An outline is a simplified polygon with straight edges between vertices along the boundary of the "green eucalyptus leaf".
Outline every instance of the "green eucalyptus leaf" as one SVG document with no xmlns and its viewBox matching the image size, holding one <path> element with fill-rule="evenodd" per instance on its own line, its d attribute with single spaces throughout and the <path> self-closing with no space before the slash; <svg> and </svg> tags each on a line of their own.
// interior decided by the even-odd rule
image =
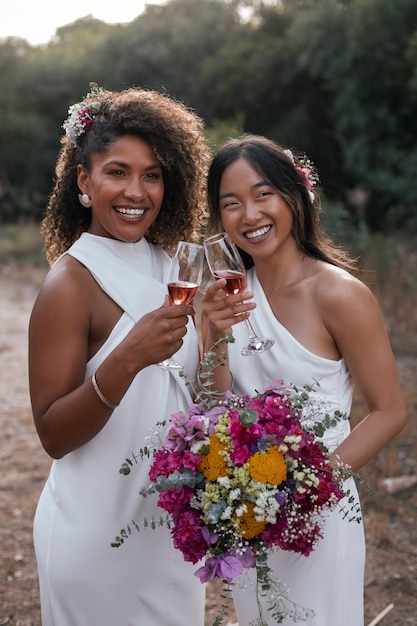
<svg viewBox="0 0 417 626">
<path fill-rule="evenodd" d="M 246 427 L 250 426 L 258 420 L 259 416 L 258 412 L 248 407 L 246 407 L 240 411 L 239 412 L 239 419 L 242 425 Z"/>
</svg>

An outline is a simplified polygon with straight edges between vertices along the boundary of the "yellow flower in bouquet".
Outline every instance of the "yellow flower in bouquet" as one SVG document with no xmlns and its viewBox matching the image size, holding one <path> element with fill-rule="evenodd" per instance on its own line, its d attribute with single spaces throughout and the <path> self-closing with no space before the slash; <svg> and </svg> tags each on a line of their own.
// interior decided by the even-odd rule
<svg viewBox="0 0 417 626">
<path fill-rule="evenodd" d="M 216 434 L 212 434 L 210 437 L 209 451 L 207 455 L 202 456 L 197 468 L 207 480 L 212 482 L 216 481 L 219 477 L 226 477 L 230 472 L 224 456 L 226 449 L 225 445 L 220 442 L 219 438 Z"/>
<path fill-rule="evenodd" d="M 255 504 L 251 502 L 246 502 L 244 505 L 245 509 L 239 517 L 236 512 L 235 520 L 238 530 L 244 539 L 249 540 L 259 535 L 265 529 L 267 522 L 264 520 L 258 521 L 256 517 Z"/>
<path fill-rule="evenodd" d="M 276 486 L 280 485 L 287 478 L 287 467 L 283 453 L 276 445 L 268 449 L 256 452 L 247 462 L 249 474 L 253 481 Z"/>
</svg>

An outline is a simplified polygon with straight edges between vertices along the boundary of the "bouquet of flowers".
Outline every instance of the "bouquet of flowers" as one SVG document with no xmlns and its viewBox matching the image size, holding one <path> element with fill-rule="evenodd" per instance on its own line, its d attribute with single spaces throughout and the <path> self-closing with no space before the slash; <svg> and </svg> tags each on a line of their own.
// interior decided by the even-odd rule
<svg viewBox="0 0 417 626">
<path fill-rule="evenodd" d="M 202 402 L 191 404 L 188 413 L 178 412 L 171 416 L 159 445 L 153 446 L 153 460 L 149 475 L 151 484 L 141 495 L 159 492 L 158 505 L 170 515 L 167 524 L 170 528 L 175 547 L 181 551 L 184 559 L 196 564 L 204 559 L 205 563 L 195 571 L 202 583 L 218 578 L 223 580 L 228 589 L 248 568 L 256 568 L 257 579 L 256 592 L 268 598 L 273 617 L 279 624 L 288 615 L 299 621 L 306 619 L 312 612 L 292 604 L 284 584 L 273 578 L 267 563 L 267 554 L 274 549 L 288 550 L 308 556 L 322 536 L 320 517 L 323 512 L 334 509 L 345 495 L 341 488 L 341 479 L 330 464 L 327 452 L 317 438 L 329 426 L 346 417 L 340 413 L 325 414 L 320 422 L 310 419 L 304 409 L 309 403 L 311 387 L 296 389 L 276 380 L 255 396 L 236 396 L 229 392 L 213 407 Z M 120 469 L 124 473 L 130 472 L 129 461 Z M 259 625 L 265 624 L 260 603 Z M 123 537 L 117 537 L 118 545 L 123 542 Z"/>
</svg>

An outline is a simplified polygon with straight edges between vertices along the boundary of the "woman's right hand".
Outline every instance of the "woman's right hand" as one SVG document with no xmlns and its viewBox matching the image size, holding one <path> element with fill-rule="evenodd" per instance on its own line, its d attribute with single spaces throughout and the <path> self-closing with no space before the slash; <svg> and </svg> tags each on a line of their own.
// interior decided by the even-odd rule
<svg viewBox="0 0 417 626">
<path fill-rule="evenodd" d="M 243 321 L 249 317 L 250 311 L 256 308 L 256 303 L 252 301 L 247 301 L 253 299 L 253 293 L 248 291 L 233 295 L 226 295 L 223 289 L 226 284 L 226 280 L 222 278 L 215 281 L 209 286 L 202 300 L 202 314 L 207 341 L 213 343 L 217 341 L 218 337 L 232 332 L 232 326 Z"/>
<path fill-rule="evenodd" d="M 163 306 L 143 316 L 135 325 L 121 345 L 126 350 L 125 344 L 129 345 L 128 358 L 134 360 L 139 370 L 152 364 L 158 363 L 170 357 L 180 349 L 183 343 L 183 338 L 186 334 L 189 317 L 194 315 L 194 308 L 190 305 L 171 305 L 167 295 Z"/>
</svg>

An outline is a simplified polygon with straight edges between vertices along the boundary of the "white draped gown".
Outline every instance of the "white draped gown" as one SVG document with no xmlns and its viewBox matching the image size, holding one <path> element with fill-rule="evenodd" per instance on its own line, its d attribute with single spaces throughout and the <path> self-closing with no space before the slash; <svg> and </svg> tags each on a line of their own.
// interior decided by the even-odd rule
<svg viewBox="0 0 417 626">
<path fill-rule="evenodd" d="M 38 504 L 34 522 L 34 541 L 39 573 L 42 617 L 42 626 L 204 626 L 204 587 L 194 575 L 197 566 L 184 562 L 181 553 L 174 549 L 168 528 L 134 530 L 126 542 L 120 548 L 111 547 L 111 541 L 133 520 L 139 524 L 146 518 L 165 516 L 165 512 L 157 507 L 156 496 L 141 497 L 138 491 L 149 484 L 148 472 L 151 461 L 147 459 L 134 466 L 130 476 L 120 475 L 119 469 L 124 460 L 143 447 L 150 428 L 180 409 L 186 410 L 191 400 L 183 380 L 174 372 L 152 365 L 140 372 L 102 430 L 89 442 L 58 460 L 54 460 Z M 85 378 L 90 377 L 106 357 L 144 314 L 161 306 L 166 292 L 166 276 L 169 260 L 166 254 L 143 239 L 137 243 L 125 243 L 84 233 L 68 252 L 86 266 L 102 289 L 122 308 L 123 313 L 105 343 L 87 364 Z M 183 346 L 176 356 L 184 365 L 188 373 L 195 373 L 198 362 L 198 344 L 195 329 L 190 320 Z"/>
<path fill-rule="evenodd" d="M 273 553 L 268 560 L 274 574 L 288 589 L 290 599 L 302 607 L 313 610 L 315 616 L 302 623 L 308 626 L 363 626 L 363 603 L 365 548 L 364 534 L 362 522 L 346 520 L 338 509 L 325 516 L 324 537 L 308 557 L 282 550 Z M 282 379 L 286 382 L 301 386 L 319 381 L 320 385 L 313 397 L 322 398 L 330 404 L 332 410 L 338 410 L 350 414 L 353 386 L 349 373 L 343 360 L 333 361 L 312 353 L 297 341 L 277 319 L 271 309 L 253 267 L 248 273 L 248 290 L 253 292 L 257 308 L 251 312 L 251 321 L 259 336 L 273 338 L 276 344 L 268 351 L 260 355 L 244 357 L 240 353 L 241 348 L 248 343 L 248 330 L 243 322 L 232 327 L 236 342 L 229 345 L 230 365 L 234 378 L 233 390 L 237 393 L 254 393 L 261 390 L 273 380 Z M 237 588 L 234 597 L 239 626 L 248 626 L 258 615 L 255 593 L 248 585 L 245 589 Z M 323 440 L 329 450 L 334 450 L 350 432 L 349 420 L 338 422 L 338 427 L 327 430 Z M 353 479 L 348 479 L 343 486 L 358 498 L 356 487 Z M 264 613 L 268 625 L 276 624 L 265 607 Z M 291 618 L 281 622 L 286 626 L 295 624 Z"/>
</svg>

